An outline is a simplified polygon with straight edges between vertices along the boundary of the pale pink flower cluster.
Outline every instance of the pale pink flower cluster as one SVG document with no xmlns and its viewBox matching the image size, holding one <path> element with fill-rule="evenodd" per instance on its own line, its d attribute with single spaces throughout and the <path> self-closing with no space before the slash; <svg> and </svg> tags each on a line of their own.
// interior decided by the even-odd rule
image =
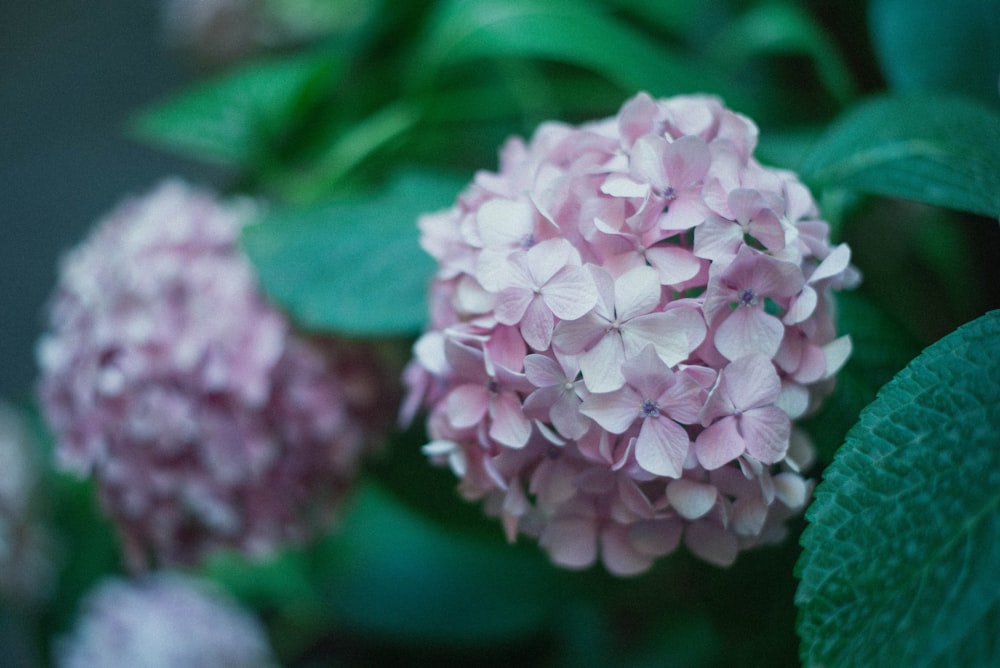
<svg viewBox="0 0 1000 668">
<path fill-rule="evenodd" d="M 577 127 L 556 123 L 542 124 L 529 143 L 511 138 L 502 151 L 499 173 L 480 172 L 452 209 L 421 217 L 422 245 L 440 264 L 431 292 L 431 325 L 418 342 L 406 378 L 411 391 L 403 416 L 429 408 L 427 455 L 451 466 L 467 499 L 483 499 L 488 512 L 500 516 L 510 541 L 520 533 L 537 537 L 555 563 L 584 568 L 599 559 L 615 574 L 639 573 L 683 542 L 695 554 L 718 565 L 731 565 L 740 549 L 781 537 L 783 519 L 805 506 L 811 485 L 799 474 L 811 451 L 791 422 L 815 408 L 849 354 L 850 340 L 835 334 L 831 290 L 857 282 L 847 245 L 830 246 L 828 224 L 819 219 L 814 199 L 793 173 L 762 166 L 753 156 L 758 128 L 710 96 L 686 96 L 657 101 L 642 93 L 626 103 L 615 117 Z"/>
<path fill-rule="evenodd" d="M 56 457 L 63 468 L 96 479 L 102 504 L 120 529 L 132 568 L 143 568 L 151 556 L 166 564 L 197 562 L 210 548 L 234 548 L 255 555 L 267 553 L 286 541 L 304 540 L 323 525 L 355 478 L 368 438 L 368 417 L 376 401 L 384 401 L 374 358 L 366 348 L 340 341 L 308 339 L 292 331 L 286 318 L 261 297 L 252 267 L 237 245 L 242 227 L 256 215 L 253 203 L 240 200 L 224 203 L 179 181 L 167 181 L 145 197 L 125 202 L 98 226 L 90 238 L 65 257 L 50 314 L 50 330 L 39 343 L 40 397 L 45 416 L 58 442 Z"/>
<path fill-rule="evenodd" d="M 99 582 L 83 600 L 76 625 L 69 634 L 59 638 L 54 646 L 55 664 L 60 668 L 92 668 L 100 666 L 131 666 L 149 668 L 216 668 L 220 667 L 271 668 L 277 665 L 265 631 L 258 619 L 210 583 L 175 573 L 161 572 L 136 579 L 108 578 Z"/>
</svg>

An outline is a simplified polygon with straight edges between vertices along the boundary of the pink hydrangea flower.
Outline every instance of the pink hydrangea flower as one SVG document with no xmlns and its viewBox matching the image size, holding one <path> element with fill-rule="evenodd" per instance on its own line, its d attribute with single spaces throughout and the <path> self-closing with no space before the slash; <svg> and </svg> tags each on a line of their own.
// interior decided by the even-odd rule
<svg viewBox="0 0 1000 668">
<path fill-rule="evenodd" d="M 88 240 L 65 257 L 50 314 L 50 329 L 39 342 L 40 396 L 45 416 L 58 441 L 56 456 L 61 468 L 95 478 L 102 504 L 119 527 L 131 567 L 142 568 L 153 558 L 167 564 L 196 562 L 209 550 L 222 547 L 263 555 L 286 541 L 303 540 L 322 525 L 353 481 L 374 419 L 373 406 L 384 390 L 369 350 L 343 341 L 307 339 L 293 332 L 286 318 L 261 297 L 248 259 L 238 249 L 240 231 L 255 215 L 250 201 L 223 203 L 178 181 L 169 181 L 142 198 L 125 202 L 98 226 Z"/>
<path fill-rule="evenodd" d="M 780 539 L 784 520 L 804 507 L 812 484 L 801 475 L 810 450 L 792 422 L 818 406 L 850 352 L 850 340 L 835 333 L 832 292 L 858 282 L 847 245 L 833 246 L 810 193 L 791 172 L 764 167 L 753 156 L 758 128 L 711 96 L 682 96 L 658 101 L 642 93 L 624 104 L 616 117 L 577 126 L 543 123 L 529 142 L 512 138 L 502 151 L 498 172 L 480 172 L 451 209 L 422 216 L 423 246 L 440 264 L 431 289 L 431 322 L 404 377 L 410 390 L 405 417 L 411 419 L 422 405 L 428 412 L 428 457 L 453 469 L 465 499 L 482 501 L 487 513 L 500 517 L 510 541 L 521 535 L 534 536 L 556 564 L 579 569 L 599 561 L 616 574 L 640 573 L 681 545 L 713 564 L 730 565 L 742 549 Z"/>
<path fill-rule="evenodd" d="M 63 668 L 90 668 L 96 666 L 141 666 L 153 668 L 240 666 L 248 668 L 271 668 L 277 666 L 265 630 L 259 620 L 218 589 L 203 581 L 176 573 L 160 572 L 136 579 L 108 578 L 98 583 L 84 598 L 76 624 L 70 633 L 57 639 L 54 650 L 57 665 Z"/>
</svg>

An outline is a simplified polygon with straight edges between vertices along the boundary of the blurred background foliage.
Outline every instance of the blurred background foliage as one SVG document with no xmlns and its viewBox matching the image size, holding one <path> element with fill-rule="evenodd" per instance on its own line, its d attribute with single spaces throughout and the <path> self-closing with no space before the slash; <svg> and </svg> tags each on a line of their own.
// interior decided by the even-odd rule
<svg viewBox="0 0 1000 668">
<path fill-rule="evenodd" d="M 854 354 L 825 408 L 805 423 L 820 452 L 816 480 L 877 390 L 929 343 L 998 305 L 1000 158 L 990 148 L 1000 142 L 1000 7 L 988 0 L 958 0 L 945 8 L 927 0 L 671 0 L 343 0 L 258 0 L 254 19 L 281 26 L 274 39 L 213 53 L 211 40 L 175 45 L 189 80 L 166 98 L 135 113 L 124 132 L 136 141 L 214 168 L 229 191 L 255 193 L 270 202 L 270 216 L 244 239 L 266 290 L 303 328 L 381 339 L 388 354 L 402 361 L 423 320 L 422 292 L 433 266 L 417 248 L 416 214 L 448 205 L 476 169 L 496 169 L 498 149 L 509 135 L 527 136 L 544 120 L 579 122 L 614 114 L 624 100 L 642 89 L 656 96 L 699 92 L 715 94 L 761 126 L 758 156 L 764 163 L 795 170 L 814 188 L 838 241 L 849 241 L 865 283 L 840 301 L 840 327 L 854 339 Z M 645 666 L 781 666 L 798 664 L 794 569 L 804 520 L 795 521 L 785 544 L 748 553 L 726 571 L 677 553 L 640 578 L 616 579 L 597 569 L 577 574 L 557 570 L 528 542 L 507 547 L 498 524 L 458 499 L 450 471 L 431 468 L 421 455 L 422 429 L 415 428 L 393 435 L 328 537 L 259 565 L 223 554 L 201 569 L 262 615 L 283 664 L 291 666 L 440 665 Z M 0 645 L 26 665 L 45 664 L 53 637 L 69 628 L 80 595 L 102 575 L 122 570 L 113 532 L 96 507 L 90 485 L 50 472 L 46 512 L 57 533 L 57 580 L 44 606 L 7 602 L 0 610 Z M 931 151 L 858 159 L 859 152 L 890 139 L 910 146 L 917 135 Z M 956 183 L 943 193 L 928 185 L 945 174 Z"/>
</svg>

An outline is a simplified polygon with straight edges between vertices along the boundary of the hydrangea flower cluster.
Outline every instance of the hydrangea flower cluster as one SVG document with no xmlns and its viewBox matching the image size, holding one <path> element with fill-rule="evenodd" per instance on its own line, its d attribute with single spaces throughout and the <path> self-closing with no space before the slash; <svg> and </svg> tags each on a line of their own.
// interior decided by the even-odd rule
<svg viewBox="0 0 1000 668">
<path fill-rule="evenodd" d="M 88 668 L 96 666 L 141 666 L 149 668 L 172 668 L 236 666 L 247 668 L 263 668 L 277 666 L 264 629 L 256 618 L 208 583 L 175 573 L 160 572 L 137 579 L 109 578 L 99 583 L 84 599 L 77 624 L 70 634 L 59 639 L 55 645 L 56 664 L 61 668 Z"/>
<path fill-rule="evenodd" d="M 500 516 L 510 541 L 521 533 L 536 537 L 555 563 L 572 568 L 587 567 L 600 558 L 609 571 L 623 575 L 642 572 L 683 543 L 697 556 L 719 565 L 731 565 L 740 549 L 782 538 L 783 520 L 803 507 L 812 488 L 800 472 L 811 457 L 808 442 L 791 423 L 816 407 L 850 352 L 850 339 L 836 336 L 831 291 L 857 282 L 847 245 L 832 246 L 811 194 L 793 173 L 764 167 L 753 157 L 758 131 L 752 121 L 704 95 L 657 100 L 639 93 L 612 118 L 579 126 L 544 123 L 528 143 L 514 137 L 503 147 L 499 172 L 480 172 L 451 209 L 421 217 L 422 247 L 440 263 L 431 291 L 430 328 L 418 341 L 405 377 L 410 391 L 403 418 L 429 408 L 427 453 L 435 462 L 451 464 L 465 498 L 483 501 L 488 513 Z"/>
<path fill-rule="evenodd" d="M 99 225 L 88 240 L 65 257 L 50 313 L 51 329 L 39 343 L 41 404 L 58 442 L 56 456 L 62 468 L 96 478 L 102 504 L 120 529 L 130 567 L 141 570 L 154 557 L 164 564 L 194 564 L 209 550 L 223 546 L 259 556 L 287 541 L 303 540 L 324 524 L 352 482 L 374 426 L 376 400 L 385 403 L 384 381 L 372 349 L 345 341 L 308 339 L 292 331 L 286 318 L 262 298 L 250 263 L 237 246 L 242 227 L 255 217 L 255 206 L 249 201 L 222 202 L 179 181 L 167 181 L 145 197 L 126 202 Z"/>
</svg>

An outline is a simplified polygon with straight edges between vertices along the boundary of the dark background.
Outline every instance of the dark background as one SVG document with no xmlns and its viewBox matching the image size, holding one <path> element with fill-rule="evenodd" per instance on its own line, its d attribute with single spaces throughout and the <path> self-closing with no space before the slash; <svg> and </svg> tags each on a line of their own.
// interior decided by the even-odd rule
<svg viewBox="0 0 1000 668">
<path fill-rule="evenodd" d="M 158 3 L 145 0 L 34 0 L 0 3 L 0 191 L 3 232 L 0 260 L 0 398 L 21 403 L 30 397 L 36 373 L 34 346 L 44 324 L 43 308 L 54 287 L 59 256 L 83 237 L 94 222 L 125 196 L 144 193 L 162 178 L 178 173 L 195 182 L 212 185 L 219 176 L 206 168 L 147 149 L 127 137 L 128 117 L 138 109 L 178 89 L 194 75 L 167 47 L 162 35 Z"/>
</svg>

